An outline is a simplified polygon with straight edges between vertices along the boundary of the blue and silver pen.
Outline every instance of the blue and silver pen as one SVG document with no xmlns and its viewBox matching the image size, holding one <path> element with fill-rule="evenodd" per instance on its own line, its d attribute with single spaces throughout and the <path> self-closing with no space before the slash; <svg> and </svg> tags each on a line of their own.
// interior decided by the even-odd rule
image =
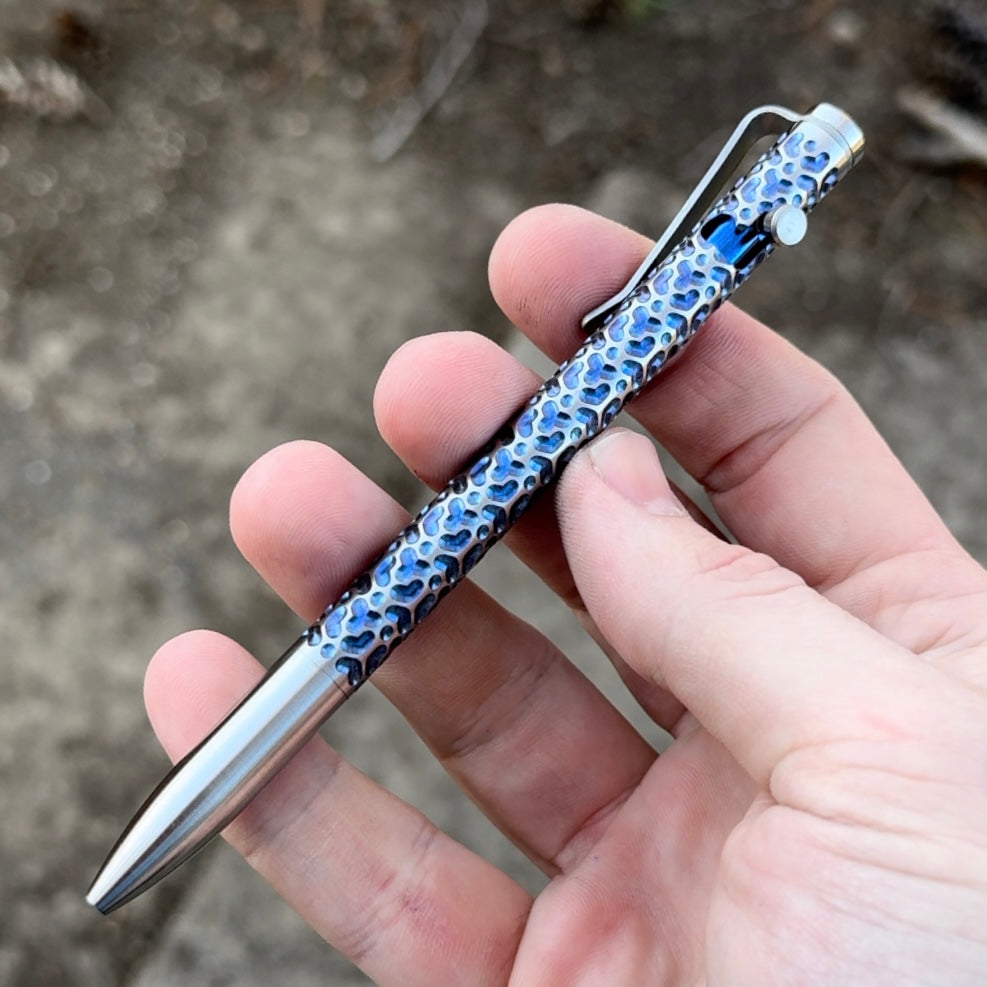
<svg viewBox="0 0 987 987">
<path fill-rule="evenodd" d="M 847 113 L 823 103 L 803 116 L 774 105 L 757 109 L 745 117 L 667 231 L 623 290 L 582 319 L 589 338 L 543 385 L 514 420 L 506 424 L 470 468 L 450 481 L 370 566 L 270 670 L 263 680 L 196 749 L 176 766 L 130 823 L 92 884 L 86 899 L 104 913 L 134 898 L 178 866 L 232 820 L 345 700 L 350 697 L 525 512 L 533 497 L 553 482 L 577 450 L 609 425 L 622 409 L 689 341 L 705 321 L 779 244 L 790 245 L 803 239 L 808 213 L 861 157 L 864 136 Z M 726 194 L 710 205 L 755 139 L 776 134 L 776 140 Z"/>
</svg>

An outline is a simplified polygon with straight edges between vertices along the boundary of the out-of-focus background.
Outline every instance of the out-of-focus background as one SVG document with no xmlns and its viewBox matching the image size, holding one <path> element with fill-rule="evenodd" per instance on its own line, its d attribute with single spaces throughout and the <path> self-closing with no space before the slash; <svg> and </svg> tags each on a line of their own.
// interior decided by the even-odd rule
<svg viewBox="0 0 987 987">
<path fill-rule="evenodd" d="M 486 291 L 485 258 L 498 230 L 522 208 L 550 199 L 583 203 L 657 236 L 741 114 L 763 101 L 805 108 L 825 99 L 851 110 L 868 134 L 867 159 L 812 220 L 807 241 L 745 287 L 740 301 L 834 369 L 853 389 L 966 545 L 987 561 L 987 318 L 987 19 L 979 2 L 866 2 L 862 0 L 567 0 L 548 2 L 325 0 L 0 0 L 0 985 L 357 984 L 367 981 L 307 930 L 225 846 L 215 845 L 152 892 L 107 919 L 85 905 L 81 896 L 110 843 L 167 766 L 142 712 L 141 677 L 148 657 L 165 638 L 194 625 L 219 628 L 270 660 L 292 639 L 299 626 L 238 556 L 226 530 L 226 500 L 241 471 L 270 445 L 302 435 L 331 443 L 410 506 L 422 492 L 375 435 L 369 403 L 376 377 L 390 352 L 408 336 L 471 326 L 523 351 Z M 358 765 L 413 800 L 442 825 L 537 887 L 537 879 L 425 756 L 391 710 L 368 688 L 327 733 Z M 561 640 L 602 680 L 602 660 L 501 552 L 479 576 Z"/>
</svg>

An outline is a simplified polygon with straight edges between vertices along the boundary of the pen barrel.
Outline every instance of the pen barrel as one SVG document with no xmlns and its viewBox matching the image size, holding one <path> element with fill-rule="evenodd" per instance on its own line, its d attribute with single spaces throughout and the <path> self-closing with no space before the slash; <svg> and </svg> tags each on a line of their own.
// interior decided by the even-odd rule
<svg viewBox="0 0 987 987">
<path fill-rule="evenodd" d="M 785 207 L 808 213 L 850 167 L 861 151 L 847 131 L 855 126 L 844 113 L 822 104 L 820 116 L 808 115 L 783 134 L 703 217 L 689 235 L 650 272 L 569 360 L 562 364 L 473 464 L 450 482 L 391 543 L 382 555 L 307 632 L 308 643 L 356 690 L 525 512 L 534 497 L 556 479 L 577 450 L 607 427 L 627 403 L 685 347 L 707 319 L 775 248 L 775 236 L 765 218 Z M 827 118 L 827 109 L 844 119 Z"/>
</svg>

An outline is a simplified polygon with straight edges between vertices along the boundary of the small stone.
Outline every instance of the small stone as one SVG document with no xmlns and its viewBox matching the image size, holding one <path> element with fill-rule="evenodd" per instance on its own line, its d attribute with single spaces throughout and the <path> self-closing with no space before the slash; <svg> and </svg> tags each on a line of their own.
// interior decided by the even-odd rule
<svg viewBox="0 0 987 987">
<path fill-rule="evenodd" d="M 51 479 L 52 473 L 50 465 L 44 460 L 36 460 L 27 464 L 24 471 L 25 477 L 29 483 L 36 485 L 44 485 Z"/>
</svg>

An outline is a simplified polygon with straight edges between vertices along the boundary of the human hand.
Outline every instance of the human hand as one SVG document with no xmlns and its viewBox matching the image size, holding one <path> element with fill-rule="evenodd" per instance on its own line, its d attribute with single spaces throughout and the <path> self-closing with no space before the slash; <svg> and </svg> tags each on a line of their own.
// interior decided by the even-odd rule
<svg viewBox="0 0 987 987">
<path fill-rule="evenodd" d="M 690 516 L 669 489 L 648 440 L 614 429 L 573 459 L 554 499 L 542 498 L 509 536 L 510 545 L 591 626 L 642 707 L 676 738 L 661 758 L 548 641 L 466 583 L 373 677 L 460 784 L 553 880 L 537 899 L 350 766 L 319 738 L 313 739 L 224 834 L 316 929 L 382 985 L 549 984 L 983 984 L 987 966 L 987 573 L 963 552 L 848 394 L 819 366 L 735 308 L 725 307 L 633 407 L 636 416 L 706 488 L 738 545 L 728 544 Z M 332 450 L 313 442 L 275 448 L 249 469 L 232 496 L 231 528 L 244 555 L 299 614 L 312 621 L 407 520 L 399 506 Z M 411 469 L 438 487 L 540 383 L 494 343 L 467 333 L 417 339 L 395 354 L 377 385 L 376 406 L 380 431 Z M 622 284 L 649 245 L 640 237 L 577 209 L 546 206 L 516 219 L 497 242 L 490 265 L 492 291 L 507 315 L 553 357 L 562 359 L 579 345 L 578 317 Z M 198 630 L 165 644 L 149 666 L 145 696 L 155 728 L 173 758 L 185 754 L 262 674 L 256 661 L 226 637 Z"/>
</svg>

